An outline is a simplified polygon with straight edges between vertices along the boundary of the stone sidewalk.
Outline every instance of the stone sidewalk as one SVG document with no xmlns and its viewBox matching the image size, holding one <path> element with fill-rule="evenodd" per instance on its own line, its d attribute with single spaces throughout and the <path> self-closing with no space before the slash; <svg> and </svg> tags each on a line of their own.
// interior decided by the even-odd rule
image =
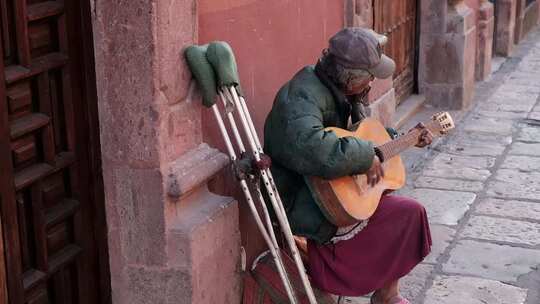
<svg viewBox="0 0 540 304">
<path fill-rule="evenodd" d="M 479 84 L 473 109 L 457 122 L 457 128 L 422 158 L 422 163 L 409 173 L 408 186 L 398 194 L 416 198 L 426 206 L 431 224 L 434 246 L 431 255 L 408 276 L 402 282 L 402 292 L 414 304 L 540 304 L 540 31 L 536 30 L 530 34 L 490 80 Z M 368 303 L 367 298 L 347 299 L 346 303 Z"/>
</svg>

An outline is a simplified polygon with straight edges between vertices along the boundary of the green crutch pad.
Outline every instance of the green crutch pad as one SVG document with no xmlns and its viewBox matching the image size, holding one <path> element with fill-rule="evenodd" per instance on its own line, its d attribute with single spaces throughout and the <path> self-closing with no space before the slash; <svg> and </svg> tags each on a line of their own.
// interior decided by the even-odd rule
<svg viewBox="0 0 540 304">
<path fill-rule="evenodd" d="M 184 54 L 191 72 L 196 80 L 201 92 L 204 106 L 209 107 L 213 106 L 215 104 L 217 92 L 216 79 L 213 69 L 207 59 L 207 54 L 208 44 L 201 46 L 194 45 L 187 47 Z"/>
<path fill-rule="evenodd" d="M 241 89 L 237 66 L 234 54 L 228 43 L 220 41 L 216 41 L 209 44 L 207 51 L 207 57 L 217 75 L 218 86 L 235 86 L 239 94 L 243 95 Z"/>
</svg>

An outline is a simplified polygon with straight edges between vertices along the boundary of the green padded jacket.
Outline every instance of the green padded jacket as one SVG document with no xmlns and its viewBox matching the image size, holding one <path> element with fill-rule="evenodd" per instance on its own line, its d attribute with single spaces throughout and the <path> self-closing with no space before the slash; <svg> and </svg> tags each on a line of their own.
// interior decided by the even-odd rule
<svg viewBox="0 0 540 304">
<path fill-rule="evenodd" d="M 316 72 L 315 66 L 307 66 L 301 70 L 279 90 L 265 123 L 264 132 L 264 150 L 272 159 L 271 170 L 282 199 L 294 235 L 304 236 L 320 243 L 327 243 L 335 234 L 337 227 L 330 223 L 318 206 L 304 179 L 307 176 L 318 176 L 329 179 L 349 175 L 365 173 L 371 166 L 375 151 L 372 143 L 351 137 L 339 138 L 332 132 L 324 131 L 325 127 L 335 127 L 346 128 L 351 111 L 351 105 L 344 94 L 323 75 Z"/>
</svg>

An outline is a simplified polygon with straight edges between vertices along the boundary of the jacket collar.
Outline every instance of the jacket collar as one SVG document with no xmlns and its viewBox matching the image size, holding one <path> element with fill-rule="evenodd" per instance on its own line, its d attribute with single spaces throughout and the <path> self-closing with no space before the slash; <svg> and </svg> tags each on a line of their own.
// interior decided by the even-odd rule
<svg viewBox="0 0 540 304">
<path fill-rule="evenodd" d="M 346 122 L 351 113 L 351 105 L 346 96 L 329 78 L 322 70 L 318 62 L 315 67 L 315 74 L 319 79 L 330 91 L 338 108 L 338 110 L 341 116 L 343 117 L 346 124 Z"/>
</svg>

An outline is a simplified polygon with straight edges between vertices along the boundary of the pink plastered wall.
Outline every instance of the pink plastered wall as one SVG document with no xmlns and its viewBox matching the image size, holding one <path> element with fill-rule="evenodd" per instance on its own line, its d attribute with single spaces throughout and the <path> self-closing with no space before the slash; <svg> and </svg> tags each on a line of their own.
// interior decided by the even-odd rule
<svg viewBox="0 0 540 304">
<path fill-rule="evenodd" d="M 216 40 L 228 41 L 235 53 L 239 68 L 239 72 L 249 109 L 260 137 L 262 138 L 264 121 L 272 105 L 273 100 L 280 87 L 305 65 L 314 64 L 327 44 L 328 38 L 343 27 L 343 1 L 325 0 L 300 0 L 296 1 L 278 0 L 271 1 L 263 0 L 201 0 L 198 4 L 198 43 L 203 44 Z M 255 254 L 265 248 L 246 205 L 240 203 L 240 223 L 242 234 L 242 241 L 247 250 L 248 260 L 252 260 Z M 223 141 L 213 117 L 209 111 L 203 111 L 203 125 L 204 141 L 225 151 Z M 212 190 L 220 193 L 235 196 L 243 203 L 243 196 L 239 191 L 229 172 L 225 172 L 212 183 Z"/>
</svg>

